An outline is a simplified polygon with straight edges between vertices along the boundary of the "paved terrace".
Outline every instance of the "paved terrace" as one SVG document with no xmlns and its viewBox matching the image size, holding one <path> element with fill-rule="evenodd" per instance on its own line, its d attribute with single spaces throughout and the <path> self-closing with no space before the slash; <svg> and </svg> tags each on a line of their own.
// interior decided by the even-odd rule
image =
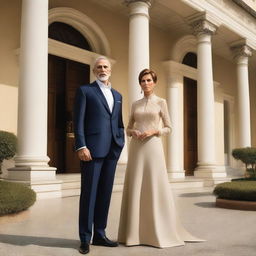
<svg viewBox="0 0 256 256">
<path fill-rule="evenodd" d="M 212 188 L 191 188 L 189 189 L 175 189 L 177 203 L 182 220 L 185 226 L 190 232 L 199 237 L 208 240 L 203 243 L 188 243 L 184 246 L 171 248 L 161 249 L 145 246 L 126 247 L 122 245 L 116 248 L 108 248 L 91 246 L 90 256 L 185 256 L 189 255 L 198 256 L 256 256 L 256 212 L 250 211 L 241 211 L 216 208 L 214 203 L 216 198 L 212 195 Z M 81 255 L 77 250 L 79 245 L 78 230 L 78 210 L 79 196 L 70 197 L 55 199 L 45 199 L 39 200 L 27 211 L 14 217 L 0 217 L 0 256 L 72 256 Z M 116 239 L 118 226 L 121 197 L 121 192 L 114 192 L 112 198 L 107 233 L 110 238 Z"/>
</svg>

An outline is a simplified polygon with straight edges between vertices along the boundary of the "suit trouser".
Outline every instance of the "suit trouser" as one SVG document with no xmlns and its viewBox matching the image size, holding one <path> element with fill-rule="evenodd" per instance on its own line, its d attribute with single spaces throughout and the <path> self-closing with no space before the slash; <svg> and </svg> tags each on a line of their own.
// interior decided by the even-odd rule
<svg viewBox="0 0 256 256">
<path fill-rule="evenodd" d="M 91 239 L 92 233 L 92 226 L 94 231 L 94 235 L 103 236 L 105 235 L 105 229 L 107 224 L 107 220 L 115 173 L 118 158 L 114 157 L 109 154 L 106 158 L 97 158 L 87 162 L 81 162 L 81 191 L 80 198 L 79 221 L 79 234 L 81 242 L 85 242 L 89 243 Z"/>
</svg>

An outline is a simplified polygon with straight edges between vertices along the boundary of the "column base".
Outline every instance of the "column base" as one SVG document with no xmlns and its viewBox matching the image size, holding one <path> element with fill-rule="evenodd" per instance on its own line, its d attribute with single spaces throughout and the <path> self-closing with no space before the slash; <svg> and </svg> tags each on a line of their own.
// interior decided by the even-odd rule
<svg viewBox="0 0 256 256">
<path fill-rule="evenodd" d="M 8 179 L 11 180 L 30 181 L 38 181 L 47 180 L 47 181 L 56 179 L 55 174 L 56 176 L 56 169 L 55 167 L 43 166 L 25 166 L 21 167 L 17 167 L 9 168 L 8 171 Z"/>
<path fill-rule="evenodd" d="M 62 181 L 56 180 L 56 168 L 47 166 L 25 166 L 23 167 L 17 167 L 9 168 L 7 177 L 4 180 L 12 182 L 22 183 L 28 186 L 32 189 L 37 193 L 37 199 L 48 198 L 52 198 L 61 197 L 61 187 Z"/>
<path fill-rule="evenodd" d="M 168 172 L 168 176 L 169 180 L 172 179 L 184 179 L 185 177 L 185 173 L 184 172 L 176 171 L 177 172 L 173 171 L 172 172 Z"/>
<path fill-rule="evenodd" d="M 200 178 L 220 178 L 227 177 L 226 171 L 224 166 L 220 166 L 209 164 L 211 165 L 207 165 L 208 164 L 204 165 L 200 165 L 196 168 L 194 172 L 194 176 Z"/>
</svg>

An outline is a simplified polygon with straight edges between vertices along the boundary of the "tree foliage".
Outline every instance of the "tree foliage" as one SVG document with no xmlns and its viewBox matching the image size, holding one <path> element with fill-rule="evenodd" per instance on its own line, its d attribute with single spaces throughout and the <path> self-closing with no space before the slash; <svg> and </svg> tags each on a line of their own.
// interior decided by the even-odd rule
<svg viewBox="0 0 256 256">
<path fill-rule="evenodd" d="M 232 151 L 232 156 L 236 159 L 241 161 L 245 164 L 247 177 L 248 175 L 251 177 L 256 177 L 256 148 L 252 147 L 245 147 L 243 148 L 237 148 Z"/>
<path fill-rule="evenodd" d="M 12 158 L 15 154 L 17 150 L 17 136 L 12 133 L 4 131 L 0 131 L 0 165 L 4 159 L 8 159 Z"/>
</svg>

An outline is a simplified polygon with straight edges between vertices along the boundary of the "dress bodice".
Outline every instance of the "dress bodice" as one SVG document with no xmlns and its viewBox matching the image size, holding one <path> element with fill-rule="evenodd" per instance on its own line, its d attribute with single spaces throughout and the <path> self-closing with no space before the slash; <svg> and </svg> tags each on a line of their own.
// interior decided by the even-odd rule
<svg viewBox="0 0 256 256">
<path fill-rule="evenodd" d="M 148 97 L 145 97 L 133 103 L 131 110 L 131 113 L 127 129 L 127 136 L 131 136 L 132 131 L 137 130 L 143 132 L 149 130 L 158 130 L 160 135 L 168 134 L 171 130 L 171 124 L 167 106 L 166 100 L 159 97 L 153 94 Z"/>
</svg>

